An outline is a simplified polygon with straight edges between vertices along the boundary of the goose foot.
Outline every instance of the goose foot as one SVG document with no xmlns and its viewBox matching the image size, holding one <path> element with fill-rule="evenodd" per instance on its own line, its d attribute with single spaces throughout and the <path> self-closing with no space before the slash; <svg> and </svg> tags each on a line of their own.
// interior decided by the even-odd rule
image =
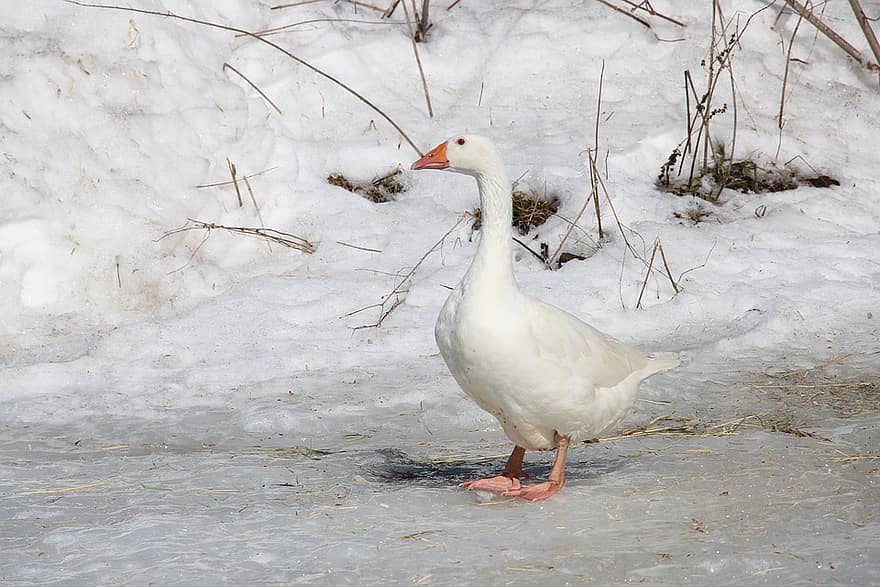
<svg viewBox="0 0 880 587">
<path fill-rule="evenodd" d="M 501 494 L 506 494 L 510 491 L 516 491 L 520 489 L 521 485 L 518 479 L 514 477 L 509 477 L 502 475 L 494 477 L 478 479 L 459 484 L 459 487 L 471 490 L 478 490 Z"/>
<path fill-rule="evenodd" d="M 460 484 L 459 487 L 471 490 L 479 490 L 502 494 L 511 491 L 518 491 L 521 487 L 520 478 L 531 479 L 530 475 L 522 470 L 522 462 L 525 452 L 524 448 L 516 446 L 508 460 L 504 470 L 501 475 L 489 478 L 484 478 L 465 482 Z"/>
<path fill-rule="evenodd" d="M 558 492 L 564 484 L 551 481 L 547 481 L 540 483 L 532 484 L 521 486 L 517 488 L 513 488 L 502 493 L 502 495 L 520 497 L 530 501 L 538 501 L 546 499 Z"/>
<path fill-rule="evenodd" d="M 570 441 L 567 437 L 561 436 L 557 436 L 557 454 L 553 467 L 549 476 L 548 481 L 539 483 L 521 486 L 517 488 L 512 488 L 504 492 L 503 495 L 521 497 L 530 501 L 538 501 L 546 499 L 558 492 L 563 486 L 565 482 L 565 478 L 564 471 L 567 451 Z"/>
</svg>

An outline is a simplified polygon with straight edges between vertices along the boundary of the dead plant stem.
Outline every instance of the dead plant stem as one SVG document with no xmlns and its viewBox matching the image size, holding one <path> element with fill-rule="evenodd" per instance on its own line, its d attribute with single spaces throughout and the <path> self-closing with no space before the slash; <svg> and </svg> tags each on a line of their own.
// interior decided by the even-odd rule
<svg viewBox="0 0 880 587">
<path fill-rule="evenodd" d="M 653 266 L 654 259 L 658 250 L 659 240 L 655 240 L 649 262 L 646 271 L 645 277 L 641 288 L 639 294 L 636 304 L 636 309 L 640 308 L 644 292 L 645 292 L 647 285 Z"/>
<path fill-rule="evenodd" d="M 637 4 L 629 0 L 622 0 L 627 4 L 631 6 L 635 9 L 643 10 L 652 15 L 658 17 L 681 27 L 686 27 L 686 24 L 676 19 L 656 11 L 653 7 L 650 2 L 644 1 Z"/>
<path fill-rule="evenodd" d="M 790 72 L 791 58 L 794 42 L 804 17 L 798 14 L 798 18 L 790 38 L 788 47 L 786 51 L 784 72 L 781 91 L 779 110 L 777 120 L 777 124 L 779 132 L 777 148 L 775 158 L 778 158 L 781 150 L 784 122 L 784 111 L 787 87 Z"/>
<path fill-rule="evenodd" d="M 232 179 L 231 181 L 234 187 L 239 207 L 243 207 L 243 202 L 237 178 L 235 165 L 234 165 L 227 156 L 226 160 L 230 174 Z"/>
<path fill-rule="evenodd" d="M 350 86 L 338 79 L 297 56 L 288 50 L 273 42 L 249 31 L 235 27 L 209 21 L 183 16 L 169 11 L 165 12 L 127 7 L 117 5 L 88 3 L 77 0 L 63 0 L 68 3 L 83 7 L 114 10 L 170 18 L 245 35 L 265 44 L 284 54 L 289 58 L 339 86 L 376 112 L 397 130 L 403 138 L 420 156 L 424 154 L 395 121 L 371 101 Z"/>
<path fill-rule="evenodd" d="M 877 62 L 880 63 L 880 44 L 860 4 L 859 0 L 849 0 L 850 5 L 863 32 Z"/>
<path fill-rule="evenodd" d="M 230 69 L 242 78 L 256 91 L 281 115 L 283 115 L 283 113 L 279 107 L 253 82 L 236 68 L 228 63 L 223 63 L 223 69 Z"/>
<path fill-rule="evenodd" d="M 425 74 L 422 65 L 416 39 L 416 31 L 413 26 L 409 11 L 405 0 L 402 3 L 406 20 L 410 35 L 410 38 L 424 93 L 429 118 L 433 118 L 433 110 Z"/>
<path fill-rule="evenodd" d="M 221 187 L 232 184 L 234 182 L 230 181 L 224 181 L 208 184 L 202 184 L 194 186 L 197 189 L 212 188 L 217 187 Z M 247 176 L 242 177 L 249 179 L 263 174 L 272 171 L 278 167 L 271 167 Z"/>
<path fill-rule="evenodd" d="M 602 4 L 632 19 L 646 27 L 646 28 L 651 29 L 651 26 L 649 22 L 635 15 L 630 12 L 619 7 L 606 0 L 597 0 Z"/>
<path fill-rule="evenodd" d="M 382 296 L 381 301 L 345 314 L 341 317 L 351 316 L 372 308 L 380 308 L 380 315 L 376 322 L 372 324 L 355 327 L 354 330 L 380 327 L 385 319 L 404 301 L 405 287 L 425 260 L 440 247 L 445 241 L 470 215 L 465 213 L 458 218 L 455 224 L 444 233 L 438 241 L 434 243 L 430 249 L 424 253 L 416 263 L 397 283 L 388 294 Z"/>
<path fill-rule="evenodd" d="M 822 33 L 843 50 L 855 60 L 870 71 L 875 73 L 880 72 L 880 65 L 869 60 L 857 49 L 827 25 L 807 7 L 796 0 L 784 0 L 792 9 L 812 24 L 818 31 Z"/>
</svg>

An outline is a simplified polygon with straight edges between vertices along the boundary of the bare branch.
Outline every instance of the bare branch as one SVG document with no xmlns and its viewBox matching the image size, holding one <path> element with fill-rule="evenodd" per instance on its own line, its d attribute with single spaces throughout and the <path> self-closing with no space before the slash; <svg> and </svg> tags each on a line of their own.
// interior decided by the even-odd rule
<svg viewBox="0 0 880 587">
<path fill-rule="evenodd" d="M 636 9 L 643 10 L 654 16 L 656 16 L 681 27 L 686 27 L 686 24 L 674 18 L 668 16 L 656 11 L 648 0 L 643 1 L 638 4 L 629 0 L 624 0 L 622 1 Z"/>
<path fill-rule="evenodd" d="M 230 173 L 232 180 L 231 180 L 235 190 L 239 207 L 243 207 L 243 203 L 240 190 L 237 179 L 236 172 L 236 167 L 227 156 L 226 160 Z"/>
<path fill-rule="evenodd" d="M 416 32 L 413 27 L 409 12 L 405 0 L 402 3 L 413 49 L 417 65 L 421 80 L 426 101 L 429 118 L 433 118 L 433 112 L 425 74 L 421 62 L 416 39 Z"/>
<path fill-rule="evenodd" d="M 613 4 L 607 0 L 597 0 L 602 4 L 603 4 L 616 11 L 632 19 L 646 27 L 646 28 L 651 29 L 650 23 L 626 10 L 623 9 Z"/>
<path fill-rule="evenodd" d="M 169 236 L 183 232 L 194 230 L 207 230 L 205 241 L 212 230 L 224 230 L 230 232 L 264 239 L 292 249 L 311 254 L 315 252 L 315 245 L 302 237 L 270 228 L 260 227 L 251 227 L 229 226 L 205 222 L 188 218 L 186 224 L 176 229 L 171 230 L 163 234 L 158 240 L 161 240 Z"/>
<path fill-rule="evenodd" d="M 859 0 L 849 0 L 850 4 L 858 22 L 878 63 L 880 63 L 880 44 L 860 4 Z"/>
<path fill-rule="evenodd" d="M 202 184 L 193 186 L 198 189 L 220 187 L 232 184 L 232 181 L 225 181 L 208 184 Z M 277 167 L 271 167 L 255 173 L 243 177 L 243 179 L 249 179 L 277 169 Z"/>
<path fill-rule="evenodd" d="M 785 0 L 788 5 L 800 15 L 814 25 L 814 27 L 842 49 L 855 60 L 871 72 L 880 72 L 880 65 L 870 61 L 859 51 L 842 37 L 828 26 L 808 8 L 796 0 Z"/>
<path fill-rule="evenodd" d="M 405 287 L 425 260 L 440 247 L 451 234 L 471 215 L 466 213 L 462 215 L 452 227 L 448 229 L 430 249 L 424 253 L 414 266 L 405 274 L 401 278 L 390 292 L 382 297 L 381 301 L 348 313 L 339 318 L 350 316 L 372 308 L 380 308 L 380 316 L 375 323 L 356 327 L 355 330 L 380 327 L 385 319 L 404 301 L 407 291 Z"/>
<path fill-rule="evenodd" d="M 283 115 L 283 113 L 279 107 L 253 82 L 246 76 L 239 71 L 238 69 L 226 62 L 222 65 L 224 70 L 228 68 L 237 74 L 243 79 L 256 91 L 281 115 Z"/>
<path fill-rule="evenodd" d="M 415 151 L 422 157 L 423 153 L 396 122 L 388 115 L 372 102 L 354 89 L 343 82 L 306 61 L 298 57 L 288 50 L 273 42 L 249 31 L 235 27 L 179 15 L 175 13 L 133 8 L 116 5 L 85 3 L 77 0 L 63 0 L 68 3 L 83 7 L 116 10 L 175 19 L 200 25 L 242 34 L 272 47 L 298 63 L 341 87 L 376 112 L 392 125 Z"/>
</svg>

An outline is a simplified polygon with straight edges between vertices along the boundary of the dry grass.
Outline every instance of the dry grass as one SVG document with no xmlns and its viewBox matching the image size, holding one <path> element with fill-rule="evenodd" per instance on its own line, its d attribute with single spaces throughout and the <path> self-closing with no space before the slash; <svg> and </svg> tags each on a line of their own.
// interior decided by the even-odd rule
<svg viewBox="0 0 880 587">
<path fill-rule="evenodd" d="M 205 236 L 201 244 L 193 252 L 193 256 L 215 230 L 259 238 L 269 243 L 273 243 L 309 254 L 316 252 L 315 245 L 304 238 L 293 234 L 266 227 L 251 227 L 229 226 L 205 222 L 188 218 L 186 224 L 163 234 L 160 240 L 172 235 L 193 230 L 205 230 Z"/>
<path fill-rule="evenodd" d="M 674 217 L 682 220 L 686 220 L 694 224 L 702 223 L 714 218 L 713 214 L 709 211 L 696 207 L 691 207 L 686 210 L 679 212 L 677 211 L 673 213 Z"/>
<path fill-rule="evenodd" d="M 788 407 L 827 408 L 840 417 L 850 417 L 869 412 L 880 412 L 880 380 L 877 376 L 867 377 L 839 376 L 833 371 L 846 361 L 847 357 L 840 358 L 808 369 L 793 370 L 775 374 L 764 374 L 761 378 L 747 383 L 750 388 L 764 394 Z"/>
<path fill-rule="evenodd" d="M 677 149 L 662 167 L 658 179 L 658 186 L 665 191 L 678 195 L 695 196 L 710 202 L 717 202 L 723 190 L 728 189 L 744 193 L 770 193 L 796 189 L 802 186 L 822 187 L 824 188 L 841 185 L 838 180 L 830 176 L 802 170 L 789 164 L 780 166 L 769 162 L 763 164 L 758 161 L 758 157 L 734 160 L 726 153 L 723 143 L 715 143 L 714 148 L 714 156 L 705 169 L 696 171 L 692 179 L 679 176 L 674 176 L 672 172 L 679 156 Z M 704 219 L 691 219 L 696 223 Z"/>
<path fill-rule="evenodd" d="M 633 427 L 616 434 L 582 442 L 588 444 L 651 437 L 677 437 L 703 438 L 737 435 L 742 428 L 762 429 L 771 432 L 787 434 L 799 437 L 808 437 L 825 440 L 821 437 L 797 427 L 792 417 L 764 414 L 748 414 L 718 423 L 708 423 L 695 416 L 661 415 L 644 424 Z M 431 457 L 426 460 L 432 464 L 476 463 L 496 461 L 506 459 L 510 452 L 495 452 L 496 447 L 505 449 L 510 445 L 504 444 L 495 444 L 483 447 L 492 451 L 486 454 L 476 455 L 469 453 L 449 453 Z M 685 454 L 712 454 L 711 449 L 694 449 L 684 451 Z M 650 450 L 644 452 L 653 454 L 658 451 Z M 856 457 L 845 457 L 850 460 Z"/>
<path fill-rule="evenodd" d="M 369 182 L 357 182 L 351 180 L 341 173 L 330 174 L 327 178 L 327 182 L 335 186 L 360 195 L 369 200 L 376 203 L 384 203 L 395 200 L 396 195 L 406 190 L 400 179 L 403 170 L 399 167 L 383 175 L 377 176 Z"/>
<path fill-rule="evenodd" d="M 699 437 L 724 436 L 736 434 L 739 428 L 749 421 L 760 419 L 760 414 L 754 414 L 739 417 L 719 424 L 709 424 L 696 417 L 666 415 L 658 416 L 646 424 L 638 426 L 625 430 L 619 434 L 606 437 L 599 438 L 598 442 L 614 441 L 624 439 L 651 436 L 680 436 Z"/>
<path fill-rule="evenodd" d="M 59 495 L 78 493 L 88 491 L 103 490 L 107 484 L 107 481 L 101 480 L 95 481 L 75 486 L 47 488 L 24 491 L 20 495 Z"/>
<path fill-rule="evenodd" d="M 518 229 L 525 236 L 531 229 L 543 224 L 558 211 L 558 198 L 554 196 L 542 196 L 533 190 L 526 191 L 516 190 L 512 192 L 513 208 L 513 214 L 512 225 Z M 481 211 L 478 207 L 472 213 L 474 220 L 473 228 L 478 231 L 481 226 Z"/>
</svg>

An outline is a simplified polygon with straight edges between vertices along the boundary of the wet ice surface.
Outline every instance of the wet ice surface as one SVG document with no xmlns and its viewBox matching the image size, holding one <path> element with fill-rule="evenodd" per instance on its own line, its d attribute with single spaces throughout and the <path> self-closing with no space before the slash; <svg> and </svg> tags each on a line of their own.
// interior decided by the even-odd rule
<svg viewBox="0 0 880 587">
<path fill-rule="evenodd" d="M 366 436 L 348 432 L 309 448 L 279 435 L 241 434 L 232 411 L 169 416 L 166 422 L 104 421 L 98 431 L 5 426 L 0 449 L 3 555 L 0 574 L 5 584 L 204 584 L 211 581 L 238 584 L 346 584 L 487 582 L 500 584 L 645 582 L 729 585 L 807 583 L 868 585 L 880 581 L 880 529 L 874 518 L 880 498 L 876 460 L 842 461 L 843 457 L 878 453 L 877 413 L 804 425 L 816 437 L 803 437 L 746 426 L 724 436 L 645 436 L 584 445 L 572 451 L 565 490 L 544 503 L 489 497 L 455 488 L 456 482 L 500 471 L 508 446 L 498 431 L 461 431 L 441 423 L 430 434 L 410 416 L 389 417 Z M 526 469 L 539 478 L 549 471 L 550 455 L 528 454 Z M 657 406 L 641 404 L 631 422 L 645 424 Z M 755 401 L 733 416 L 750 414 L 759 407 Z M 796 421 L 805 422 L 806 413 L 799 409 Z"/>
</svg>

